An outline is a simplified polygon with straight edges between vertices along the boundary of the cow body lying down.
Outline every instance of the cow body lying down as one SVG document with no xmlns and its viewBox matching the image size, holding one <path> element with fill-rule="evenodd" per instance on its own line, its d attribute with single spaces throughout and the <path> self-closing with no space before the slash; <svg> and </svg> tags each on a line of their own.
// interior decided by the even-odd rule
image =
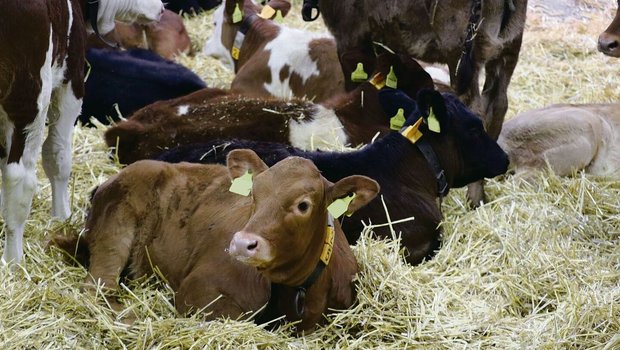
<svg viewBox="0 0 620 350">
<path fill-rule="evenodd" d="M 416 219 L 392 224 L 395 233 L 400 233 L 407 261 L 412 264 L 420 263 L 424 258 L 432 256 L 440 244 L 439 238 L 441 231 L 438 226 L 442 218 L 441 209 L 437 202 L 437 196 L 447 194 L 447 188 L 443 192 L 441 186 L 460 187 L 484 177 L 493 177 L 505 172 L 508 164 L 507 156 L 484 131 L 481 121 L 452 95 L 441 95 L 436 91 L 423 90 L 418 98 L 419 110 L 413 100 L 403 101 L 407 96 L 397 93 L 393 99 L 391 90 L 381 90 L 381 99 L 388 110 L 405 105 L 410 116 L 404 126 L 414 124 L 421 116 L 428 117 L 431 107 L 441 127 L 441 133 L 430 131 L 425 124 L 419 127 L 422 137 L 415 144 L 398 132 L 393 132 L 358 151 L 345 153 L 327 152 L 307 152 L 282 144 L 240 140 L 216 141 L 206 144 L 185 146 L 170 150 L 161 155 L 158 159 L 173 162 L 185 161 L 206 163 L 223 162 L 227 152 L 239 148 L 252 148 L 268 164 L 272 164 L 288 156 L 293 155 L 311 159 L 328 180 L 336 181 L 352 174 L 360 174 L 375 179 L 381 186 L 381 198 L 385 201 L 391 221 L 397 221 L 413 217 Z M 348 218 L 342 220 L 343 229 L 350 243 L 356 242 L 363 228 L 362 220 L 376 224 L 382 224 L 388 221 L 381 199 L 377 198 Z M 375 227 L 374 232 L 377 236 L 387 238 L 393 237 L 390 227 Z M 437 166 L 441 169 L 434 169 L 424 155 L 421 147 L 435 154 Z M 443 171 L 445 184 L 440 182 L 438 170 Z"/>
<path fill-rule="evenodd" d="M 389 133 L 389 122 L 392 115 L 386 115 L 379 103 L 377 86 L 383 84 L 392 68 L 398 78 L 398 88 L 415 97 L 420 88 L 433 88 L 433 80 L 417 62 L 407 56 L 386 53 L 377 58 L 378 66 L 373 80 L 360 85 L 355 91 L 337 96 L 321 104 L 295 99 L 288 101 L 266 98 L 242 97 L 225 90 L 213 89 L 204 89 L 183 97 L 155 103 L 138 110 L 128 119 L 108 129 L 105 134 L 106 143 L 111 147 L 117 147 L 119 162 L 126 164 L 156 156 L 166 149 L 181 145 L 208 141 L 218 138 L 240 138 L 287 143 L 303 149 L 317 149 L 334 148 L 340 145 L 369 143 L 378 133 L 382 135 Z"/>
<path fill-rule="evenodd" d="M 620 103 L 610 104 L 585 104 L 581 105 L 565 104 L 555 105 L 522 113 L 506 122 L 498 140 L 501 147 L 508 153 L 511 167 L 518 174 L 549 167 L 559 176 L 567 175 L 582 169 L 589 174 L 620 177 Z"/>
<path fill-rule="evenodd" d="M 181 314 L 205 308 L 211 318 L 222 316 L 236 318 L 246 313 L 257 311 L 269 301 L 273 286 L 279 290 L 265 321 L 285 314 L 289 321 L 301 320 L 300 330 L 312 330 L 328 310 L 348 308 L 354 302 L 355 292 L 352 280 L 357 271 L 356 261 L 338 223 L 331 223 L 326 207 L 336 199 L 355 193 L 355 197 L 348 207 L 350 213 L 374 198 L 379 189 L 375 181 L 362 176 L 352 176 L 332 184 L 324 179 L 311 161 L 293 156 L 269 168 L 251 150 L 240 150 L 229 155 L 227 165 L 173 164 L 148 160 L 132 164 L 100 186 L 94 194 L 81 249 L 90 253 L 88 284 L 99 280 L 107 288 L 116 289 L 120 271 L 128 268 L 130 278 L 150 274 L 154 266 L 158 268 L 176 293 L 175 304 Z M 231 178 L 236 179 L 248 172 L 253 177 L 252 196 L 246 197 L 230 192 Z M 71 253 L 75 251 L 77 238 L 58 238 L 53 243 Z M 305 290 L 299 306 L 295 302 L 301 287 Z"/>
</svg>

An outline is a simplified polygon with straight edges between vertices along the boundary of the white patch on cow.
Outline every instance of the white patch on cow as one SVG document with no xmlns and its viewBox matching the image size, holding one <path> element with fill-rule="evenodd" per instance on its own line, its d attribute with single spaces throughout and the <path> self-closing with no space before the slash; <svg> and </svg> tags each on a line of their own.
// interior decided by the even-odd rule
<svg viewBox="0 0 620 350">
<path fill-rule="evenodd" d="M 205 55 L 210 56 L 220 61 L 226 67 L 231 70 L 234 70 L 234 62 L 230 50 L 224 44 L 222 40 L 222 29 L 224 18 L 224 3 L 214 11 L 213 16 L 214 28 L 212 36 L 206 41 L 202 51 Z"/>
<path fill-rule="evenodd" d="M 331 149 L 347 145 L 348 139 L 343 126 L 333 109 L 328 109 L 320 105 L 316 105 L 312 120 L 305 121 L 303 120 L 298 121 L 293 119 L 289 120 L 289 138 L 291 145 L 305 150 L 324 149 Z"/>
<path fill-rule="evenodd" d="M 320 74 L 317 64 L 309 55 L 309 45 L 312 40 L 331 37 L 325 34 L 308 32 L 297 29 L 280 26 L 280 31 L 277 37 L 265 46 L 265 51 L 271 51 L 268 63 L 271 73 L 271 84 L 264 83 L 265 89 L 272 95 L 277 97 L 288 98 L 294 95 L 289 84 L 290 80 L 290 76 L 280 81 L 280 71 L 288 65 L 290 74 L 294 73 L 300 76 L 304 84 L 309 78 Z"/>
<path fill-rule="evenodd" d="M 189 111 L 189 106 L 187 105 L 182 105 L 177 108 L 177 115 L 180 116 L 186 115 Z"/>
<path fill-rule="evenodd" d="M 438 82 L 445 85 L 450 86 L 450 76 L 446 69 L 443 69 L 439 67 L 429 66 L 423 68 L 430 75 L 434 82 Z"/>
<path fill-rule="evenodd" d="M 99 9 L 97 17 L 97 26 L 100 34 L 104 35 L 112 31 L 115 27 L 115 20 L 127 23 L 132 23 L 136 22 L 142 24 L 146 24 L 160 20 L 164 8 L 161 0 L 99 0 Z M 92 28 L 89 23 L 89 31 L 92 32 Z"/>
</svg>

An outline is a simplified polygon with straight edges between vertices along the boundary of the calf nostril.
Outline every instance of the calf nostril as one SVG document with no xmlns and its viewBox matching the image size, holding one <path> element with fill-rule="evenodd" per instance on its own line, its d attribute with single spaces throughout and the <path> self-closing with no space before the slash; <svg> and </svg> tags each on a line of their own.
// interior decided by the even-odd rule
<svg viewBox="0 0 620 350">
<path fill-rule="evenodd" d="M 256 240 L 254 240 L 250 242 L 249 243 L 247 247 L 247 250 L 250 251 L 255 250 L 258 246 L 258 241 Z"/>
</svg>

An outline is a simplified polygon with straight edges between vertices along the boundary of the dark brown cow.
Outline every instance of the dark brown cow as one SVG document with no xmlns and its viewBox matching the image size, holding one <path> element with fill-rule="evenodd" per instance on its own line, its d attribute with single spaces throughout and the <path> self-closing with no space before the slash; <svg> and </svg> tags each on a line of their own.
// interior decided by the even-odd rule
<svg viewBox="0 0 620 350">
<path fill-rule="evenodd" d="M 282 98 L 299 97 L 321 102 L 337 94 L 344 92 L 344 81 L 336 50 L 336 43 L 331 35 L 310 32 L 284 26 L 260 17 L 275 16 L 275 11 L 279 10 L 284 15 L 290 10 L 290 2 L 282 0 L 271 0 L 265 8 L 274 8 L 269 12 L 261 13 L 261 8 L 249 0 L 227 0 L 214 14 L 214 34 L 205 44 L 203 52 L 219 59 L 236 72 L 235 77 L 231 84 L 231 90 L 241 93 L 262 96 L 274 96 Z M 236 6 L 243 10 L 242 20 L 235 24 L 232 18 Z"/>
<path fill-rule="evenodd" d="M 42 148 L 44 170 L 51 182 L 52 192 L 52 214 L 62 219 L 68 218 L 70 214 L 68 191 L 68 183 L 71 166 L 71 146 L 73 125 L 79 113 L 84 93 L 84 60 L 86 33 L 84 17 L 93 18 L 98 23 L 87 23 L 88 28 L 98 28 L 102 34 L 113 29 L 115 17 L 120 20 L 149 22 L 158 19 L 164 8 L 160 0 L 103 0 L 99 2 L 72 0 L 30 0 L 26 1 L 0 1 L 0 165 L 2 173 L 2 212 L 6 227 L 6 242 L 3 257 L 4 262 L 20 262 L 23 255 L 22 243 L 24 226 L 30 211 L 31 202 L 37 183 L 35 165 Z M 46 120 L 50 126 L 48 136 L 44 143 Z"/>
<path fill-rule="evenodd" d="M 317 3 L 325 23 L 335 38 L 338 45 L 338 52 L 346 79 L 360 60 L 368 70 L 372 70 L 374 62 L 373 41 L 381 42 L 397 52 L 407 53 L 424 61 L 446 63 L 449 67 L 452 86 L 464 102 L 483 119 L 486 129 L 494 140 L 498 137 L 508 105 L 507 88 L 518 59 L 526 15 L 527 0 L 466 0 L 450 1 L 428 0 L 395 1 L 373 0 L 359 1 L 353 0 L 305 0 L 306 3 Z M 470 188 L 470 201 L 475 205 L 485 198 L 481 185 Z M 479 87 L 478 76 L 483 67 L 485 71 L 485 81 L 481 97 Z M 349 90 L 354 86 L 347 78 L 346 85 Z"/>
<path fill-rule="evenodd" d="M 354 192 L 355 196 L 346 209 L 350 214 L 374 198 L 379 189 L 376 182 L 364 176 L 350 176 L 333 184 L 324 179 L 311 161 L 296 157 L 287 158 L 269 169 L 252 150 L 238 150 L 229 154 L 227 165 L 172 164 L 148 160 L 132 164 L 100 186 L 95 192 L 80 250 L 83 260 L 89 254 L 89 277 L 85 280 L 91 284 L 99 282 L 109 289 L 117 290 L 119 273 L 127 268 L 131 278 L 152 274 L 154 268 L 158 268 L 176 293 L 175 301 L 177 310 L 182 313 L 205 309 L 210 319 L 222 316 L 236 318 L 259 309 L 269 301 L 269 305 L 260 320 L 267 321 L 284 314 L 289 321 L 301 320 L 298 330 L 310 331 L 330 309 L 345 309 L 352 305 L 356 296 L 352 280 L 358 270 L 355 258 L 337 221 L 330 217 L 326 208 L 333 202 Z M 252 179 L 251 190 L 253 196 L 246 197 L 230 192 L 231 179 L 237 179 L 249 172 Z M 75 250 L 78 238 L 59 237 L 53 242 L 72 254 Z"/>
<path fill-rule="evenodd" d="M 599 36 L 598 41 L 598 50 L 606 55 L 614 57 L 620 57 L 620 0 L 618 0 L 618 7 L 614 18 L 606 30 Z"/>
<path fill-rule="evenodd" d="M 378 102 L 378 91 L 372 82 L 366 82 L 352 92 L 335 97 L 321 104 L 316 104 L 302 100 L 283 100 L 242 97 L 223 90 L 205 89 L 180 98 L 158 102 L 137 111 L 127 120 L 119 123 L 106 131 L 105 136 L 107 144 L 116 148 L 120 162 L 126 164 L 156 156 L 164 150 L 178 145 L 209 141 L 216 138 L 233 137 L 288 143 L 303 149 L 324 149 L 347 144 L 356 145 L 369 142 L 378 134 L 388 134 L 390 116 L 386 115 Z M 398 79 L 398 87 L 414 97 L 422 87 L 433 87 L 432 79 L 417 62 L 407 56 L 384 53 L 379 58 L 374 84 L 382 83 L 392 67 Z"/>
</svg>

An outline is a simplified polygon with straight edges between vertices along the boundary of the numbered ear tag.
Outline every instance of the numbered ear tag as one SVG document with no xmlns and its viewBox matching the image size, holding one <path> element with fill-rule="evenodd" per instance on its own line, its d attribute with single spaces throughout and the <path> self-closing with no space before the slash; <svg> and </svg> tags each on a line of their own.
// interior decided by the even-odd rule
<svg viewBox="0 0 620 350">
<path fill-rule="evenodd" d="M 241 176 L 233 180 L 231 185 L 229 189 L 230 192 L 238 194 L 243 196 L 247 196 L 250 194 L 252 187 L 252 173 L 248 170 Z"/>
<path fill-rule="evenodd" d="M 387 76 L 386 80 L 385 85 L 391 88 L 396 89 L 397 87 L 397 82 L 398 80 L 394 72 L 393 67 L 394 66 L 390 66 L 390 70 Z"/>
<path fill-rule="evenodd" d="M 335 218 L 337 218 L 343 215 L 343 214 L 347 212 L 348 208 L 349 205 L 356 195 L 354 192 L 352 195 L 342 198 L 336 200 L 331 204 L 327 207 L 328 212 Z"/>
<path fill-rule="evenodd" d="M 335 232 L 334 228 L 331 226 L 327 226 L 326 229 L 326 235 L 322 252 L 320 258 L 321 261 L 326 265 L 328 265 L 330 260 L 333 253 L 333 246 L 334 242 Z"/>
<path fill-rule="evenodd" d="M 237 3 L 233 12 L 232 18 L 232 22 L 234 23 L 238 23 L 242 21 L 243 14 L 240 8 L 238 3 Z"/>
<path fill-rule="evenodd" d="M 440 133 L 441 131 L 440 124 L 435 115 L 432 108 L 429 109 L 429 114 L 427 118 L 428 129 L 436 133 Z"/>
<path fill-rule="evenodd" d="M 390 128 L 393 130 L 400 130 L 403 126 L 406 120 L 405 119 L 404 114 L 404 110 L 403 108 L 399 108 L 395 116 L 390 119 Z"/>
<path fill-rule="evenodd" d="M 369 82 L 378 90 L 382 89 L 385 85 L 385 79 L 381 73 L 376 73 L 371 79 Z"/>
<path fill-rule="evenodd" d="M 276 13 L 274 20 L 276 23 L 281 24 L 285 21 L 284 20 L 281 10 L 277 10 Z"/>
<path fill-rule="evenodd" d="M 354 82 L 362 82 L 367 80 L 368 79 L 368 75 L 364 70 L 364 68 L 363 63 L 359 62 L 357 65 L 356 69 L 351 73 L 351 81 Z"/>
<path fill-rule="evenodd" d="M 415 144 L 423 135 L 419 130 L 419 126 L 420 126 L 424 118 L 420 117 L 414 124 L 409 126 L 404 130 L 400 133 L 411 142 Z"/>
<path fill-rule="evenodd" d="M 267 5 L 262 8 L 261 12 L 258 16 L 264 19 L 269 19 L 273 17 L 276 13 L 275 9 L 268 5 Z"/>
</svg>

